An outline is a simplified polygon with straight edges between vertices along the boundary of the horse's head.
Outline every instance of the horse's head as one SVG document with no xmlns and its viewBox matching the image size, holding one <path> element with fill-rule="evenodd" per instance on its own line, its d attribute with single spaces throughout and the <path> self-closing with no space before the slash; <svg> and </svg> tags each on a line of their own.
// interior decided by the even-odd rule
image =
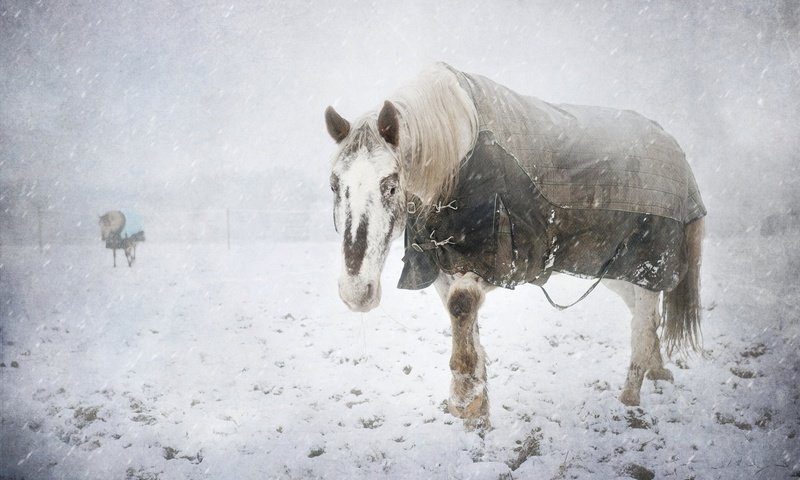
<svg viewBox="0 0 800 480">
<path fill-rule="evenodd" d="M 406 221 L 404 180 L 398 146 L 400 129 L 398 112 L 390 102 L 386 102 L 377 117 L 370 115 L 353 126 L 329 106 L 325 114 L 328 132 L 339 145 L 339 149 L 334 158 L 330 181 L 334 197 L 334 225 L 342 240 L 343 267 L 339 281 L 339 293 L 342 300 L 351 310 L 365 312 L 373 309 L 380 303 L 381 293 L 380 276 L 386 260 L 390 244 L 404 230 Z"/>
<path fill-rule="evenodd" d="M 110 211 L 99 217 L 99 224 L 101 232 L 101 240 L 107 241 L 110 235 L 118 232 L 122 228 L 124 221 L 121 213 L 117 211 Z"/>
</svg>

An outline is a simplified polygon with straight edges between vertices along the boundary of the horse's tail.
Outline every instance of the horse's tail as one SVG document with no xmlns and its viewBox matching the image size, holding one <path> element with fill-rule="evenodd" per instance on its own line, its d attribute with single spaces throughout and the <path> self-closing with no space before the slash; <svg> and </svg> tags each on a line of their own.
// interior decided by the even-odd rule
<svg viewBox="0 0 800 480">
<path fill-rule="evenodd" d="M 687 247 L 687 258 L 688 264 L 687 271 L 683 278 L 673 290 L 664 292 L 662 307 L 662 339 L 667 355 L 671 356 L 674 351 L 686 351 L 690 348 L 696 352 L 701 351 L 701 339 L 700 324 L 701 318 L 700 285 L 701 250 L 704 231 L 704 219 L 700 218 L 687 225 L 685 229 L 685 239 Z"/>
</svg>

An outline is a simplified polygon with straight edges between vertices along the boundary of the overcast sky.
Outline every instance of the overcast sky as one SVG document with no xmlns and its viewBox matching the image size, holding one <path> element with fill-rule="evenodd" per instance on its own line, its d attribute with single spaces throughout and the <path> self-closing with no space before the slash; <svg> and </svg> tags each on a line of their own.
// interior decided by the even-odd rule
<svg viewBox="0 0 800 480">
<path fill-rule="evenodd" d="M 322 112 L 329 103 L 350 118 L 373 108 L 426 65 L 441 59 L 465 71 L 484 74 L 514 89 L 553 102 L 592 104 L 634 109 L 654 119 L 676 136 L 688 155 L 707 205 L 717 219 L 736 218 L 738 228 L 752 221 L 740 218 L 760 210 L 779 211 L 797 205 L 800 108 L 800 5 L 795 0 L 695 2 L 521 2 L 517 1 L 301 2 L 90 1 L 46 2 L 0 0 L 0 169 L 3 190 L 0 199 L 7 216 L 34 207 L 95 213 L 123 202 L 141 208 L 258 208 L 268 204 L 310 205 L 327 200 L 328 164 L 334 148 L 325 131 Z M 314 218 L 329 223 L 329 210 Z M 730 221 L 710 220 L 721 229 Z"/>
</svg>

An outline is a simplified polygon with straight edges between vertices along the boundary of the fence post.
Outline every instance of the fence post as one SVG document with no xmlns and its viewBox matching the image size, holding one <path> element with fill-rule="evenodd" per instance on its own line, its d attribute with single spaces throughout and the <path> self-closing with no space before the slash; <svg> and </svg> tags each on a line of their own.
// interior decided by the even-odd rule
<svg viewBox="0 0 800 480">
<path fill-rule="evenodd" d="M 43 248 L 42 225 L 42 212 L 41 207 L 37 207 L 38 232 L 38 240 L 39 250 L 41 254 L 43 252 Z"/>
<path fill-rule="evenodd" d="M 226 214 L 227 234 L 227 245 L 229 251 L 230 249 L 230 209 L 226 207 Z"/>
</svg>

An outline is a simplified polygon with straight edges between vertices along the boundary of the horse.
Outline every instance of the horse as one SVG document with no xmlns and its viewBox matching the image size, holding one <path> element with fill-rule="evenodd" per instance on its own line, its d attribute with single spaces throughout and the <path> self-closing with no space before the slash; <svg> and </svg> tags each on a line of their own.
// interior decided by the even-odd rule
<svg viewBox="0 0 800 480">
<path fill-rule="evenodd" d="M 470 429 L 490 429 L 486 358 L 479 336 L 478 312 L 487 293 L 497 287 L 511 288 L 528 283 L 543 287 L 553 272 L 596 279 L 580 302 L 600 281 L 620 296 L 632 314 L 631 358 L 619 400 L 626 406 L 639 406 L 643 378 L 672 381 L 673 375 L 664 365 L 660 347 L 663 340 L 666 353 L 700 351 L 700 272 L 705 210 L 693 174 L 678 143 L 659 125 L 634 111 L 551 103 L 517 93 L 481 75 L 465 73 L 438 62 L 375 109 L 351 123 L 329 106 L 325 112 L 326 129 L 337 145 L 331 167 L 330 184 L 333 195 L 334 227 L 341 238 L 342 268 L 338 282 L 339 298 L 353 311 L 368 312 L 381 303 L 381 277 L 391 242 L 404 234 L 405 256 L 399 288 L 419 289 L 434 285 L 449 315 L 452 329 L 451 378 L 447 409 Z"/>
<path fill-rule="evenodd" d="M 130 211 L 122 211 L 115 210 L 107 212 L 99 217 L 99 223 L 101 231 L 101 240 L 105 242 L 105 247 L 113 250 L 113 265 L 116 269 L 116 250 L 121 248 L 124 252 L 130 268 L 136 259 L 136 249 L 137 243 L 145 241 L 145 237 L 143 225 L 138 215 Z"/>
</svg>

